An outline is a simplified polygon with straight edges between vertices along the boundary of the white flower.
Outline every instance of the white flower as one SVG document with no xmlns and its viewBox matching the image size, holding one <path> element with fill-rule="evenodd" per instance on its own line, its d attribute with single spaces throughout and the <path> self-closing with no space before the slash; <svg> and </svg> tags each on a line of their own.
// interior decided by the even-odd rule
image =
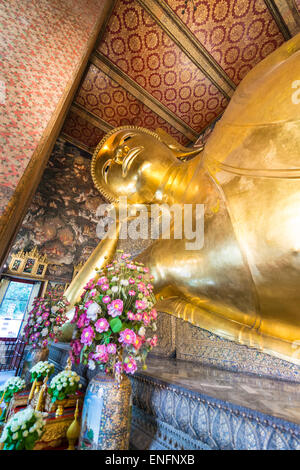
<svg viewBox="0 0 300 470">
<path fill-rule="evenodd" d="M 95 368 L 95 362 L 93 360 L 89 360 L 88 363 L 88 367 L 90 370 L 94 370 Z"/>
<path fill-rule="evenodd" d="M 120 279 L 116 276 L 115 276 L 114 277 L 113 276 L 111 280 L 113 281 L 111 282 L 116 282 Z"/>
<path fill-rule="evenodd" d="M 48 328 L 44 328 L 41 332 L 41 335 L 44 337 L 48 335 Z"/>
<path fill-rule="evenodd" d="M 12 436 L 12 439 L 15 440 L 18 438 L 18 433 L 14 433 Z"/>
<path fill-rule="evenodd" d="M 111 289 L 111 291 L 115 293 L 118 292 L 119 288 L 118 286 L 113 286 Z"/>
<path fill-rule="evenodd" d="M 51 313 L 55 313 L 54 314 L 58 311 L 59 307 L 57 306 L 53 306 L 51 309 Z"/>
<path fill-rule="evenodd" d="M 26 430 L 23 431 L 23 436 L 26 437 L 28 436 L 28 431 Z"/>
<path fill-rule="evenodd" d="M 144 326 L 143 326 L 139 329 L 138 334 L 140 336 L 145 336 L 146 331 Z"/>
<path fill-rule="evenodd" d="M 129 284 L 128 280 L 121 280 L 121 285 L 128 286 Z"/>
<path fill-rule="evenodd" d="M 95 302 L 94 302 L 88 306 L 86 314 L 87 314 L 87 318 L 92 319 L 90 320 L 95 321 L 97 318 L 97 314 L 101 312 L 101 307 Z"/>
</svg>

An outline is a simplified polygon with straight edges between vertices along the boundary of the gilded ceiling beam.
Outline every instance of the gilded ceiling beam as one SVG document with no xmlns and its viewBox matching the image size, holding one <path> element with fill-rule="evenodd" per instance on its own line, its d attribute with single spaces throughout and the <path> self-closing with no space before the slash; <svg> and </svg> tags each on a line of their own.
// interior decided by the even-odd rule
<svg viewBox="0 0 300 470">
<path fill-rule="evenodd" d="M 296 0 L 273 0 L 276 6 L 288 29 L 292 36 L 296 35 L 300 30 L 300 13 L 298 9 L 296 4 Z"/>
<path fill-rule="evenodd" d="M 146 105 L 154 112 L 188 138 L 192 143 L 196 140 L 198 135 L 196 131 L 193 129 L 159 101 L 133 80 L 126 74 L 111 62 L 102 54 L 98 51 L 94 51 L 90 59 L 91 63 L 117 83 L 128 92 L 133 95 L 136 99 Z"/>
<path fill-rule="evenodd" d="M 102 119 L 98 116 L 88 110 L 78 103 L 74 101 L 70 109 L 73 112 L 84 119 L 91 124 L 96 127 L 103 131 L 105 133 L 109 132 L 109 131 L 114 127 Z"/>
<path fill-rule="evenodd" d="M 275 0 L 264 0 L 266 5 L 269 10 L 275 21 L 285 40 L 289 40 L 292 36 L 286 23 Z"/>
<path fill-rule="evenodd" d="M 165 32 L 201 71 L 218 89 L 226 98 L 230 99 L 236 87 L 232 80 L 227 75 L 221 67 L 192 33 L 167 4 L 164 0 L 138 0 L 139 4 L 149 13 L 156 22 Z"/>
</svg>

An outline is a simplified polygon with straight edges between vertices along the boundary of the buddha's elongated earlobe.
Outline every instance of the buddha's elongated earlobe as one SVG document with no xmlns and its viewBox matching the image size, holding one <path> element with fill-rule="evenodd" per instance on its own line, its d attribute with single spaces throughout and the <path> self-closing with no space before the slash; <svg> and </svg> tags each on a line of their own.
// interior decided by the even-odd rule
<svg viewBox="0 0 300 470">
<path fill-rule="evenodd" d="M 200 147 L 194 148 L 185 147 L 178 142 L 171 136 L 161 128 L 157 128 L 155 132 L 159 136 L 161 141 L 171 150 L 176 158 L 180 160 L 185 161 L 192 157 L 196 156 L 204 149 L 204 145 Z"/>
</svg>

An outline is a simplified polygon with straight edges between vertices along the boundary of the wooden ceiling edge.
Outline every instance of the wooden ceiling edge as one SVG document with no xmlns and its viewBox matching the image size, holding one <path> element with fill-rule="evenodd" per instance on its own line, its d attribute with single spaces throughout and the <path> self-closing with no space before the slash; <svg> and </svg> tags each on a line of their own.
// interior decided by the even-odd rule
<svg viewBox="0 0 300 470">
<path fill-rule="evenodd" d="M 161 0 L 137 0 L 138 2 L 181 50 L 197 67 L 205 76 L 208 80 L 212 82 L 221 93 L 229 100 L 237 87 L 234 83 L 212 56 L 166 3 Z"/>
<path fill-rule="evenodd" d="M 279 9 L 274 0 L 264 0 L 265 3 L 270 13 L 277 25 L 284 38 L 286 41 L 290 39 L 291 39 L 292 35 L 288 27 L 281 14 Z"/>
<path fill-rule="evenodd" d="M 124 89 L 135 97 L 140 102 L 147 106 L 156 114 L 172 126 L 192 142 L 197 138 L 198 133 L 155 98 L 110 61 L 98 51 L 94 51 L 90 58 L 91 63 L 117 83 Z"/>
<path fill-rule="evenodd" d="M 70 111 L 74 112 L 77 115 L 81 117 L 94 126 L 98 128 L 105 133 L 109 132 L 109 131 L 114 127 L 102 119 L 100 117 L 89 111 L 77 102 L 73 101 Z"/>
<path fill-rule="evenodd" d="M 111 2 L 111 4 L 101 28 L 95 45 L 95 48 L 99 48 L 98 47 L 103 37 L 109 22 L 111 16 L 117 2 L 117 0 L 110 0 Z"/>
<path fill-rule="evenodd" d="M 62 138 L 69 143 L 90 154 L 93 155 L 94 149 L 87 146 L 76 139 L 63 132 L 58 136 Z"/>
</svg>

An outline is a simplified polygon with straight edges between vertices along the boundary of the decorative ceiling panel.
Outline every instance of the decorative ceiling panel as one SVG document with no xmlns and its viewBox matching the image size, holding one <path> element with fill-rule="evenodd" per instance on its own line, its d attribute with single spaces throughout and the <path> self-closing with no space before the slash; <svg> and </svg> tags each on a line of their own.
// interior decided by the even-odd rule
<svg viewBox="0 0 300 470">
<path fill-rule="evenodd" d="M 69 113 L 62 130 L 62 134 L 65 134 L 75 140 L 92 149 L 100 142 L 105 133 L 98 128 L 94 126 L 88 122 L 80 116 L 79 116 L 72 111 Z"/>
<path fill-rule="evenodd" d="M 198 68 L 165 33 L 154 21 L 146 11 L 134 0 L 119 0 L 109 21 L 107 29 L 99 46 L 99 51 L 131 78 L 197 132 L 199 132 L 218 116 L 227 107 L 228 101 L 222 94 L 202 73 Z"/>
<path fill-rule="evenodd" d="M 183 15 L 185 0 L 166 0 L 167 3 L 224 70 L 234 83 L 238 84 L 255 65 L 276 49 L 284 42 L 284 38 L 271 14 L 263 0 L 195 0 L 196 11 L 193 10 L 193 5 L 190 1 Z"/>
<path fill-rule="evenodd" d="M 159 127 L 165 130 L 182 144 L 186 144 L 189 142 L 187 138 L 137 99 L 91 63 L 87 72 L 86 76 L 76 97 L 75 101 L 87 110 L 99 117 L 114 127 L 130 124 L 143 127 L 154 130 Z"/>
</svg>

